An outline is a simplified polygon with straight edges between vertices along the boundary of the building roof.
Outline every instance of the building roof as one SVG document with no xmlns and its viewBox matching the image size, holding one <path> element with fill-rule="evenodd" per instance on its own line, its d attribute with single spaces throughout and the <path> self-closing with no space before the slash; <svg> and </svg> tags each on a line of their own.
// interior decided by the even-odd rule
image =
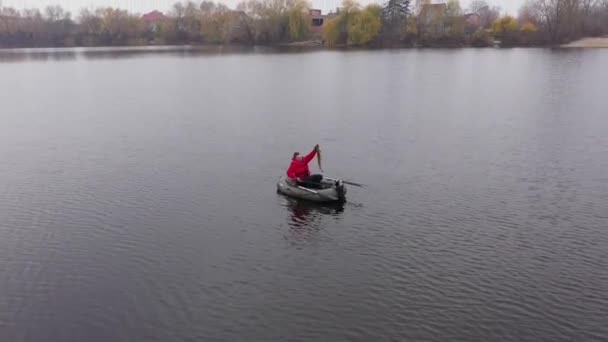
<svg viewBox="0 0 608 342">
<path fill-rule="evenodd" d="M 145 22 L 152 22 L 164 20 L 166 18 L 164 14 L 163 13 L 156 10 L 153 11 L 143 15 L 142 18 Z"/>
</svg>

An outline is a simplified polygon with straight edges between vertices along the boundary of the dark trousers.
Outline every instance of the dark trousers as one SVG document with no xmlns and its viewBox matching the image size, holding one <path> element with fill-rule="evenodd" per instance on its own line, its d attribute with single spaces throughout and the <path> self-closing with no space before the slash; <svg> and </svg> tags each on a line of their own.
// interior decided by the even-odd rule
<svg viewBox="0 0 608 342">
<path fill-rule="evenodd" d="M 319 174 L 315 174 L 302 178 L 301 182 L 298 182 L 298 185 L 308 188 L 317 189 L 321 188 L 321 181 L 323 178 L 323 176 Z"/>
</svg>

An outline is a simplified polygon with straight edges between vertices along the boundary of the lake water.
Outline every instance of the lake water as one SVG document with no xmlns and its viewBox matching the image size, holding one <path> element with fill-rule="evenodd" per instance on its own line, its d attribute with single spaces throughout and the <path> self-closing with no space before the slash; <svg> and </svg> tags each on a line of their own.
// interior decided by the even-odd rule
<svg viewBox="0 0 608 342">
<path fill-rule="evenodd" d="M 281 53 L 257 50 L 228 53 L 170 48 L 158 50 L 10 50 L 0 52 L 0 341 L 568 341 L 607 341 L 608 333 L 608 50 L 488 49 Z M 317 142 L 322 146 L 326 174 L 366 184 L 364 189 L 350 187 L 344 207 L 318 207 L 276 195 L 276 181 L 284 172 L 294 151 L 308 152 Z"/>
</svg>

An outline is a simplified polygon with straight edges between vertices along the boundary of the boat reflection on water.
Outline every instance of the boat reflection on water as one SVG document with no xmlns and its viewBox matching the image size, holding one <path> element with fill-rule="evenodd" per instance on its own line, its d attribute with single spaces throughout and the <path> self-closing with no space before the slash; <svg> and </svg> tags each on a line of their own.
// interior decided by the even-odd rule
<svg viewBox="0 0 608 342">
<path fill-rule="evenodd" d="M 340 203 L 324 204 L 290 198 L 286 197 L 284 206 L 288 209 L 288 218 L 287 223 L 289 227 L 289 238 L 298 241 L 313 239 L 321 229 L 331 223 L 340 220 L 344 211 L 345 203 Z"/>
</svg>

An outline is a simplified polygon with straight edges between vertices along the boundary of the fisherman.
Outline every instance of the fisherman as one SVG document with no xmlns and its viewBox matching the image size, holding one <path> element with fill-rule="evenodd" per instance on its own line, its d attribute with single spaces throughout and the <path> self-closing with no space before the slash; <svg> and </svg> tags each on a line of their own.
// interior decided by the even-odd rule
<svg viewBox="0 0 608 342">
<path fill-rule="evenodd" d="M 308 163 L 319 153 L 319 145 L 317 144 L 309 154 L 303 156 L 298 152 L 294 152 L 291 163 L 287 171 L 287 176 L 291 179 L 296 181 L 298 185 L 310 188 L 320 188 L 320 184 L 323 176 L 319 174 L 315 174 L 311 175 L 308 167 Z"/>
</svg>

